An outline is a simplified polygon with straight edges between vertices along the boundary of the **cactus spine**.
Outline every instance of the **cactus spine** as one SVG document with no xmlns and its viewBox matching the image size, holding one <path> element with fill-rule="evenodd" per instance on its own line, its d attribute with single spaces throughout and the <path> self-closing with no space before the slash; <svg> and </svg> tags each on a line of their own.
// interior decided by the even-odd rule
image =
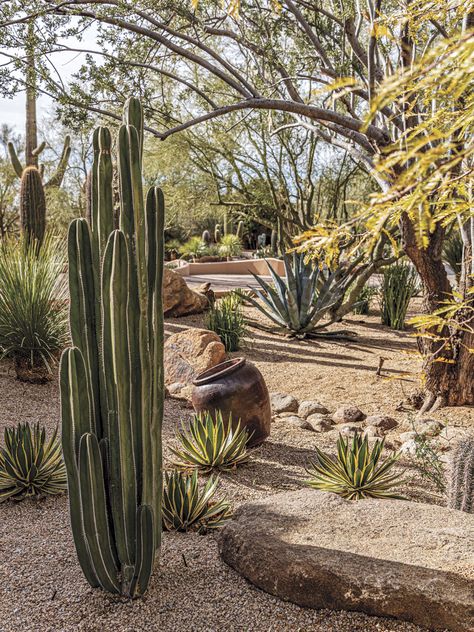
<svg viewBox="0 0 474 632">
<path fill-rule="evenodd" d="M 124 121 L 118 136 L 118 162 L 120 189 L 120 226 L 114 230 L 113 173 L 111 155 L 112 138 L 107 128 L 98 128 L 94 134 L 94 159 L 91 182 L 91 226 L 83 217 L 73 221 L 69 229 L 68 244 L 69 263 L 71 348 L 65 350 L 61 359 L 60 376 L 63 449 L 68 476 L 71 522 L 78 558 L 86 578 L 92 586 L 131 597 L 142 595 L 147 588 L 161 539 L 161 504 L 162 482 L 161 430 L 164 391 L 163 370 L 163 321 L 162 300 L 164 204 L 161 189 L 151 187 L 144 201 L 141 170 L 143 116 L 138 99 L 130 99 L 126 104 Z"/>
<path fill-rule="evenodd" d="M 474 513 L 474 437 L 468 437 L 460 440 L 454 449 L 451 461 L 448 482 L 448 507 L 470 513 Z"/>
<path fill-rule="evenodd" d="M 44 237 L 46 226 L 46 206 L 45 195 L 43 186 L 41 176 L 37 168 L 32 166 L 24 169 L 21 179 L 20 196 L 20 222 L 22 231 L 28 242 L 35 239 L 40 245 Z"/>
</svg>

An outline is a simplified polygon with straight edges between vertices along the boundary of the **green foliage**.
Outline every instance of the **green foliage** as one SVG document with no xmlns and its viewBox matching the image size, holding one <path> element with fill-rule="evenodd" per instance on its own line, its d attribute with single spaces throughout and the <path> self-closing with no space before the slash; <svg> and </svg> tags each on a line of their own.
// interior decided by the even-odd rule
<svg viewBox="0 0 474 632">
<path fill-rule="evenodd" d="M 463 243 L 459 231 L 455 231 L 450 236 L 443 244 L 443 259 L 451 268 L 455 275 L 457 283 L 459 281 L 462 269 L 463 251 Z"/>
<path fill-rule="evenodd" d="M 284 259 L 286 277 L 280 277 L 274 270 L 269 261 L 267 262 L 273 282 L 273 286 L 266 282 L 263 278 L 253 274 L 262 290 L 254 289 L 261 303 L 250 296 L 242 295 L 243 300 L 257 308 L 272 321 L 296 335 L 302 337 L 323 326 L 320 322 L 337 303 L 345 293 L 352 278 L 344 273 L 342 268 L 325 276 L 320 268 L 312 263 L 306 263 L 303 256 L 293 253 L 292 258 L 285 254 Z"/>
<path fill-rule="evenodd" d="M 21 500 L 29 496 L 39 497 L 58 494 L 66 491 L 67 487 L 66 473 L 61 453 L 61 448 L 56 429 L 48 442 L 46 439 L 46 430 L 37 423 L 32 427 L 27 423 L 20 423 L 15 427 L 7 427 L 4 431 L 4 447 L 0 447 L 0 503 L 8 499 Z"/>
<path fill-rule="evenodd" d="M 230 504 L 224 499 L 218 500 L 214 499 L 218 484 L 218 478 L 211 476 L 200 490 L 198 483 L 198 473 L 196 469 L 191 475 L 176 470 L 172 472 L 165 472 L 165 481 L 162 506 L 163 528 L 169 531 L 173 530 L 186 532 L 191 530 L 200 533 L 223 526 L 228 521 L 232 514 Z"/>
<path fill-rule="evenodd" d="M 96 129 L 93 137 L 94 157 L 91 186 L 92 190 L 91 227 L 85 219 L 76 219 L 69 228 L 70 327 L 73 346 L 62 354 L 60 374 L 62 431 L 64 457 L 67 469 L 72 529 L 79 561 L 90 586 L 131 597 L 142 595 L 146 591 L 161 540 L 162 451 L 161 434 L 164 394 L 163 371 L 163 310 L 162 301 L 164 202 L 161 189 L 150 188 L 145 198 L 143 191 L 141 156 L 143 136 L 143 113 L 139 99 L 131 98 L 127 102 L 116 145 L 118 153 L 120 210 L 119 229 L 114 231 L 114 197 L 110 131 L 103 126 Z"/>
<path fill-rule="evenodd" d="M 249 456 L 246 448 L 249 437 L 246 429 L 240 429 L 240 421 L 234 430 L 232 426 L 232 420 L 224 421 L 221 411 L 215 411 L 214 417 L 210 412 L 206 411 L 195 415 L 190 423 L 189 430 L 183 429 L 177 432 L 177 438 L 181 445 L 179 449 L 171 447 L 171 451 L 180 460 L 174 463 L 177 467 L 185 469 L 193 468 L 207 472 L 215 469 L 225 471 L 233 470 L 238 466 L 248 461 Z"/>
<path fill-rule="evenodd" d="M 34 243 L 28 244 L 23 240 L 17 241 L 9 238 L 0 244 L 0 354 L 23 359 L 33 367 L 45 366 L 49 370 L 57 355 L 67 342 L 67 312 L 65 300 L 67 295 L 67 284 L 63 273 L 65 265 L 64 243 L 55 239 L 47 234 L 39 251 Z"/>
<path fill-rule="evenodd" d="M 459 441 L 453 450 L 448 477 L 448 507 L 470 513 L 474 513 L 474 436 L 467 436 Z"/>
<path fill-rule="evenodd" d="M 378 294 L 378 290 L 375 286 L 364 285 L 357 298 L 352 310 L 354 314 L 362 315 L 366 315 L 369 313 L 370 305 L 371 300 Z"/>
<path fill-rule="evenodd" d="M 231 233 L 227 233 L 222 236 L 219 243 L 219 253 L 222 257 L 226 257 L 228 258 L 240 256 L 242 252 L 242 243 L 240 237 Z"/>
<path fill-rule="evenodd" d="M 406 263 L 397 263 L 385 268 L 383 275 L 383 281 L 381 291 L 381 315 L 382 323 L 396 330 L 400 330 L 404 329 L 406 315 L 411 298 L 418 292 L 418 277 L 417 273 L 413 267 Z"/>
<path fill-rule="evenodd" d="M 418 434 L 415 437 L 415 452 L 413 456 L 413 464 L 420 473 L 421 478 L 434 484 L 438 492 L 442 493 L 446 492 L 445 471 L 444 465 L 436 449 L 434 442 L 424 435 Z"/>
<path fill-rule="evenodd" d="M 222 341 L 227 352 L 237 351 L 240 347 L 240 341 L 245 332 L 245 321 L 241 306 L 242 299 L 234 292 L 232 292 L 214 303 L 208 313 L 207 320 L 207 328 L 212 331 L 218 334 Z"/>
<path fill-rule="evenodd" d="M 46 205 L 45 194 L 41 176 L 38 170 L 34 167 L 27 167 L 22 171 L 20 193 L 20 221 L 23 234 L 27 240 L 33 240 L 41 245 L 46 229 Z"/>
<path fill-rule="evenodd" d="M 183 258 L 189 259 L 193 259 L 198 258 L 207 254 L 207 245 L 203 242 L 201 238 L 197 236 L 193 236 L 179 248 L 179 252 Z"/>
<path fill-rule="evenodd" d="M 337 458 L 333 458 L 316 447 L 317 461 L 306 470 L 311 477 L 306 483 L 309 487 L 323 491 L 335 493 L 349 500 L 357 500 L 370 497 L 377 498 L 400 498 L 400 496 L 390 491 L 395 484 L 400 482 L 400 474 L 391 474 L 390 471 L 400 455 L 394 453 L 380 463 L 381 456 L 384 445 L 384 440 L 376 440 L 372 449 L 370 449 L 367 437 L 362 438 L 359 433 L 355 433 L 353 439 L 345 438 L 340 435 L 337 444 Z"/>
</svg>

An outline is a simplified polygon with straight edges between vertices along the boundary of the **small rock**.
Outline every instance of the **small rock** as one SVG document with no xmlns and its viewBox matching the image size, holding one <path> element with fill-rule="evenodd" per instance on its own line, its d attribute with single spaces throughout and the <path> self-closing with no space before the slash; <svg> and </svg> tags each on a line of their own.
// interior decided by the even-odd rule
<svg viewBox="0 0 474 632">
<path fill-rule="evenodd" d="M 311 415 L 306 419 L 306 423 L 310 425 L 313 431 L 318 432 L 327 432 L 332 430 L 334 423 L 330 417 L 316 413 Z"/>
<path fill-rule="evenodd" d="M 425 420 L 421 420 L 420 426 L 416 428 L 419 434 L 430 437 L 434 437 L 439 435 L 445 427 L 445 424 L 439 421 L 431 419 L 427 419 Z"/>
<path fill-rule="evenodd" d="M 307 420 L 305 420 L 303 419 L 301 424 L 300 427 L 305 430 L 308 430 L 313 432 L 316 431 L 313 425 Z"/>
<path fill-rule="evenodd" d="M 344 425 L 346 426 L 342 426 L 339 430 L 340 434 L 344 436 L 351 436 L 354 434 L 362 431 L 362 428 L 359 427 L 354 425 Z"/>
<path fill-rule="evenodd" d="M 301 402 L 298 409 L 298 416 L 299 416 L 305 419 L 314 414 L 317 413 L 325 415 L 329 413 L 329 410 L 319 402 L 312 400 L 306 400 Z"/>
<path fill-rule="evenodd" d="M 298 402 L 296 398 L 290 395 L 283 393 L 278 392 L 270 393 L 271 406 L 274 414 L 278 414 L 286 412 L 298 412 Z"/>
<path fill-rule="evenodd" d="M 390 430 L 398 426 L 398 422 L 394 418 L 384 415 L 371 415 L 366 418 L 365 422 L 367 427 L 372 426 L 380 429 L 384 431 Z"/>
<path fill-rule="evenodd" d="M 408 431 L 410 432 L 405 432 L 400 434 L 399 437 L 399 441 L 402 443 L 407 442 L 413 440 L 417 437 L 418 433 L 414 431 Z"/>
<path fill-rule="evenodd" d="M 175 395 L 179 393 L 185 386 L 185 384 L 180 382 L 174 382 L 168 386 L 168 391 L 170 395 Z"/>
<path fill-rule="evenodd" d="M 380 438 L 384 436 L 384 433 L 382 429 L 373 425 L 369 425 L 364 428 L 363 435 L 368 437 L 369 439 L 373 439 Z"/>
<path fill-rule="evenodd" d="M 414 438 L 404 442 L 399 449 L 399 453 L 406 454 L 415 455 L 418 445 Z M 404 433 L 407 434 L 409 433 Z"/>
<path fill-rule="evenodd" d="M 301 428 L 303 423 L 306 421 L 300 417 L 296 415 L 292 415 L 290 416 L 286 416 L 284 419 L 285 423 L 289 424 L 293 426 Z"/>
<path fill-rule="evenodd" d="M 361 421 L 365 419 L 364 413 L 356 406 L 348 405 L 350 406 L 343 406 L 337 409 L 333 416 L 333 420 L 337 423 L 347 423 L 351 424 L 355 422 Z"/>
</svg>

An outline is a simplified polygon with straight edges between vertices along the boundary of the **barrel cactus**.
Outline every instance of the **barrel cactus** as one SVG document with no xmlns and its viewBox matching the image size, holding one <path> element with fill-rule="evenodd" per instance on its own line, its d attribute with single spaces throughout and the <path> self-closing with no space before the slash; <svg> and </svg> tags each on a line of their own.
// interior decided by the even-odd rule
<svg viewBox="0 0 474 632">
<path fill-rule="evenodd" d="M 202 234 L 202 242 L 207 246 L 209 246 L 211 243 L 211 235 L 209 231 L 210 230 L 204 230 Z"/>
<path fill-rule="evenodd" d="M 108 129 L 100 126 L 94 133 L 94 161 L 92 169 L 92 210 L 91 225 L 84 217 L 71 222 L 68 238 L 71 347 L 65 350 L 61 359 L 60 375 L 63 452 L 67 470 L 72 530 L 80 565 L 91 586 L 130 597 L 141 596 L 147 588 L 161 539 L 162 454 L 161 431 L 164 392 L 163 371 L 163 321 L 162 298 L 164 205 L 161 189 L 151 188 L 144 199 L 141 173 L 143 118 L 140 102 L 132 97 L 126 104 L 124 122 L 119 131 L 117 143 L 120 190 L 120 208 L 119 229 L 114 228 L 113 172 L 111 155 L 112 139 Z"/>
<path fill-rule="evenodd" d="M 448 500 L 448 507 L 470 513 L 474 513 L 474 435 L 460 440 L 454 449 L 448 474 L 448 484 L 447 488 Z"/>
<path fill-rule="evenodd" d="M 220 243 L 222 235 L 221 231 L 220 226 L 219 224 L 216 224 L 214 231 L 214 240 L 216 244 Z"/>
<path fill-rule="evenodd" d="M 46 205 L 44 189 L 41 176 L 37 168 L 31 166 L 24 169 L 21 177 L 20 200 L 20 217 L 21 229 L 28 241 L 34 239 L 40 244 L 43 240 L 46 228 Z"/>
</svg>

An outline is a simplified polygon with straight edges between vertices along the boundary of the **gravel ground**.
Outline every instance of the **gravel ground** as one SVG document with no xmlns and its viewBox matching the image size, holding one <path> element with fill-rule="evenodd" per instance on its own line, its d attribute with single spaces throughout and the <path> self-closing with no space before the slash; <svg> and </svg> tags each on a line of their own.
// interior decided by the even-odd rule
<svg viewBox="0 0 474 632">
<path fill-rule="evenodd" d="M 145 598 L 132 603 L 89 589 L 77 563 L 68 521 L 67 498 L 63 496 L 36 501 L 0 504 L 0 632 L 32 631 L 37 632 L 81 631 L 122 632 L 154 631 L 167 632 L 195 631 L 382 632 L 420 632 L 421 628 L 407 623 L 346 612 L 314 611 L 283 602 L 256 589 L 219 559 L 215 535 L 165 534 L 161 560 Z M 368 414 L 382 412 L 395 415 L 400 421 L 407 415 L 396 410 L 397 403 L 415 387 L 419 368 L 413 339 L 406 333 L 394 333 L 378 325 L 376 317 L 364 317 L 365 324 L 352 319 L 343 325 L 359 333 L 358 341 L 349 343 L 290 341 L 258 331 L 247 338 L 242 354 L 256 363 L 263 373 L 270 389 L 288 392 L 302 399 L 318 399 L 332 410 L 343 403 L 356 403 Z M 336 432 L 319 435 L 286 425 L 283 419 L 273 423 L 271 439 L 254 451 L 252 461 L 234 473 L 221 476 L 221 492 L 227 494 L 235 506 L 245 501 L 300 487 L 305 475 L 304 467 L 314 454 L 314 446 L 334 447 Z M 0 434 L 4 426 L 21 421 L 39 421 L 52 430 L 58 424 L 59 410 L 57 381 L 44 386 L 23 385 L 15 380 L 11 364 L 5 361 L 0 363 Z M 179 401 L 167 400 L 164 425 L 165 463 L 169 457 L 168 447 L 174 440 L 174 431 L 179 421 L 185 421 L 191 413 Z M 462 425 L 474 424 L 473 410 L 460 408 L 439 412 L 437 417 Z M 168 334 L 189 326 L 202 326 L 202 316 L 166 322 Z M 386 358 L 384 378 L 374 376 L 380 355 Z M 414 497 L 426 491 L 418 482 L 418 492 L 412 485 L 410 495 Z"/>
</svg>

